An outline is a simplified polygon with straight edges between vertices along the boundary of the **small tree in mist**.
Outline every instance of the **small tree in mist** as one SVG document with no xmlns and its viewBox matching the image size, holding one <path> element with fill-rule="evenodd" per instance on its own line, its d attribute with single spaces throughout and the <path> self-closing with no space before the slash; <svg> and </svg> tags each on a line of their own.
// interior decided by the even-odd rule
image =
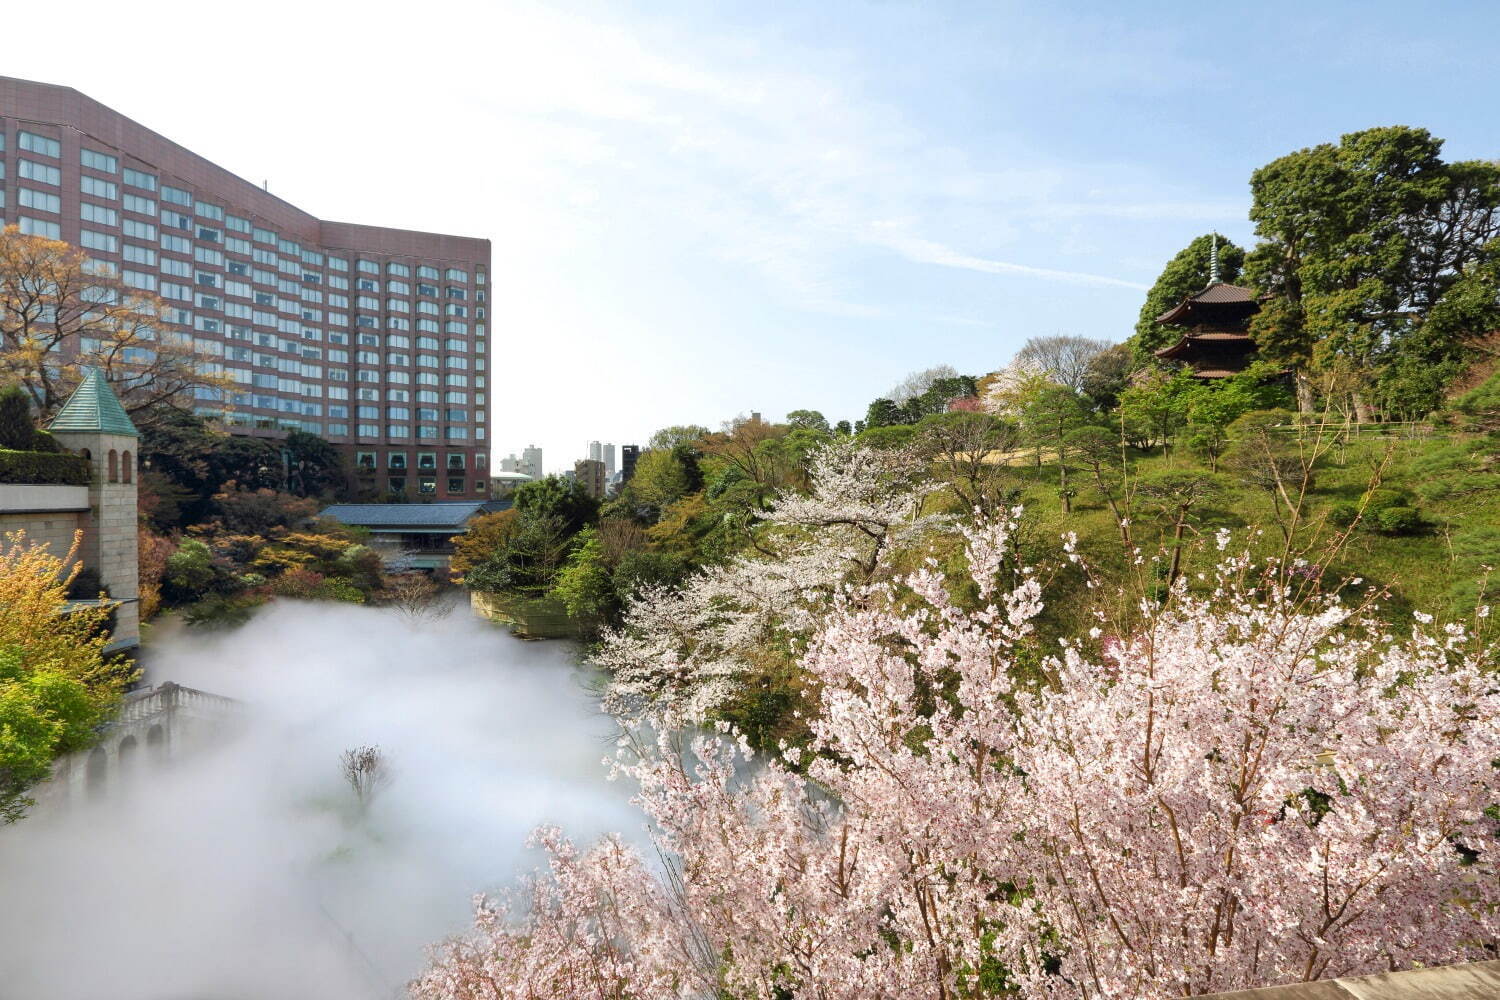
<svg viewBox="0 0 1500 1000">
<path fill-rule="evenodd" d="M 427 575 L 420 573 L 404 573 L 386 577 L 384 590 L 389 606 L 412 623 L 435 620 L 446 616 L 452 611 L 452 604 L 444 599 L 441 588 Z"/>
<path fill-rule="evenodd" d="M 362 810 L 367 808 L 377 794 L 389 784 L 391 776 L 388 760 L 378 746 L 362 746 L 344 751 L 341 757 L 341 770 L 344 778 L 354 792 Z"/>
</svg>

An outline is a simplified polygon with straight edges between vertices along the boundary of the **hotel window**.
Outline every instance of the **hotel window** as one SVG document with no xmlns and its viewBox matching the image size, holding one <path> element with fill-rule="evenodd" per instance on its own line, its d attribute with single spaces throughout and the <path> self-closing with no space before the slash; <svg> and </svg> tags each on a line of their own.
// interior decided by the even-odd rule
<svg viewBox="0 0 1500 1000">
<path fill-rule="evenodd" d="M 198 239 L 214 243 L 222 243 L 222 232 L 214 228 L 200 225 L 197 228 L 196 234 Z"/>
<path fill-rule="evenodd" d="M 22 130 L 18 133 L 19 149 L 59 159 L 61 155 L 59 141 Z"/>
<path fill-rule="evenodd" d="M 380 437 L 380 426 L 377 424 L 357 424 L 357 436 L 364 437 Z"/>
<path fill-rule="evenodd" d="M 387 300 L 386 307 L 388 312 L 410 312 L 410 304 L 405 300 L 392 298 Z"/>
<path fill-rule="evenodd" d="M 418 478 L 418 492 L 421 494 L 436 494 L 436 481 L 435 477 L 427 476 L 423 476 Z"/>
<path fill-rule="evenodd" d="M 410 436 L 410 430 L 408 425 L 400 424 L 390 424 L 386 426 L 386 436 L 389 438 L 406 438 Z"/>
<path fill-rule="evenodd" d="M 348 262 L 346 259 L 329 256 L 326 265 L 330 270 L 348 272 Z"/>
<path fill-rule="evenodd" d="M 198 201 L 194 205 L 194 212 L 198 215 L 216 221 L 222 222 L 224 217 L 224 211 L 222 207 Z"/>
<path fill-rule="evenodd" d="M 31 208 L 52 213 L 60 213 L 61 202 L 59 196 L 22 187 L 19 191 L 19 203 L 21 207 Z"/>
<path fill-rule="evenodd" d="M 192 245 L 190 240 L 186 238 L 164 233 L 161 237 L 161 247 L 166 250 L 184 254 L 189 254 L 192 250 Z"/>
<path fill-rule="evenodd" d="M 161 258 L 160 269 L 163 273 L 178 277 L 190 277 L 192 272 L 191 265 L 186 262 L 168 258 Z"/>
<path fill-rule="evenodd" d="M 157 278 L 153 275 L 127 269 L 122 272 L 122 279 L 125 284 L 133 288 L 154 292 L 157 287 Z"/>
<path fill-rule="evenodd" d="M 468 423 L 468 415 L 467 411 L 458 409 L 446 409 L 444 412 L 444 417 L 447 422 L 454 423 Z"/>
<path fill-rule="evenodd" d="M 407 453 L 403 452 L 388 452 L 388 468 L 392 470 L 401 470 L 403 471 L 407 469 Z"/>
<path fill-rule="evenodd" d="M 156 202 L 151 199 L 127 193 L 123 195 L 123 208 L 128 211 L 155 217 L 157 210 Z"/>
<path fill-rule="evenodd" d="M 387 274 L 401 277 L 410 277 L 410 268 L 406 265 L 392 261 L 387 263 Z"/>
<path fill-rule="evenodd" d="M 418 338 L 417 345 L 419 349 L 426 350 L 435 351 L 439 350 L 439 341 L 435 338 L 422 336 Z"/>
<path fill-rule="evenodd" d="M 32 180 L 59 187 L 61 174 L 58 168 L 26 159 L 19 159 L 19 175 L 21 179 Z"/>
<path fill-rule="evenodd" d="M 437 457 L 435 452 L 419 452 L 418 457 L 417 466 L 419 470 L 437 470 Z"/>
<path fill-rule="evenodd" d="M 399 335 L 389 334 L 385 337 L 387 347 L 392 348 L 409 349 L 410 345 L 410 341 L 408 337 Z"/>
<path fill-rule="evenodd" d="M 433 302 L 421 299 L 418 303 L 418 312 L 430 315 L 439 315 L 440 311 L 438 305 Z"/>
<path fill-rule="evenodd" d="M 387 406 L 386 411 L 386 418 L 389 420 L 400 420 L 404 421 L 410 419 L 410 412 L 409 408 L 405 407 Z"/>
<path fill-rule="evenodd" d="M 89 149 L 83 147 L 80 154 L 80 161 L 82 166 L 112 174 L 118 172 L 118 161 L 116 157 Z"/>
<path fill-rule="evenodd" d="M 388 480 L 388 489 L 391 494 L 404 494 L 406 486 L 406 478 L 403 476 L 390 476 Z"/>
<path fill-rule="evenodd" d="M 450 268 L 445 273 L 446 280 L 457 281 L 467 283 L 469 279 L 468 273 L 460 269 Z"/>
<path fill-rule="evenodd" d="M 157 179 L 155 175 L 126 167 L 123 174 L 124 183 L 144 190 L 157 191 Z"/>
<path fill-rule="evenodd" d="M 229 214 L 224 217 L 225 227 L 232 231 L 248 235 L 252 233 L 251 221 Z"/>
<path fill-rule="evenodd" d="M 162 200 L 179 206 L 190 207 L 192 203 L 192 197 L 190 192 L 167 185 L 162 185 L 160 192 Z"/>
<path fill-rule="evenodd" d="M 446 290 L 448 297 L 465 300 L 467 296 L 467 292 L 465 289 L 449 286 Z"/>
<path fill-rule="evenodd" d="M 418 407 L 418 420 L 421 421 L 435 423 L 438 419 L 438 411 L 433 408 L 424 408 Z"/>
<path fill-rule="evenodd" d="M 127 243 L 124 245 L 122 255 L 126 261 L 151 266 L 155 266 L 157 262 L 157 255 L 155 250 Z"/>
<path fill-rule="evenodd" d="M 465 469 L 465 456 L 460 453 L 451 453 L 447 455 L 447 468 L 450 470 L 456 470 L 461 471 Z"/>
<path fill-rule="evenodd" d="M 80 233 L 80 244 L 87 248 L 100 251 L 113 253 L 118 251 L 118 239 L 114 236 L 96 232 L 91 230 L 83 229 Z"/>
<path fill-rule="evenodd" d="M 438 295 L 436 286 L 428 284 L 418 283 L 417 288 L 419 295 L 436 297 Z"/>
<path fill-rule="evenodd" d="M 85 221 L 103 225 L 118 226 L 118 214 L 115 210 L 85 202 L 81 204 L 81 218 Z"/>
<path fill-rule="evenodd" d="M 479 285 L 484 285 L 486 282 L 486 273 L 482 270 L 477 270 L 475 277 L 475 283 Z"/>
<path fill-rule="evenodd" d="M 457 404 L 468 405 L 468 396 L 467 392 L 457 391 L 449 391 L 444 394 L 444 402 L 451 404 Z"/>
<path fill-rule="evenodd" d="M 160 215 L 161 223 L 164 228 L 173 228 L 188 232 L 192 232 L 192 217 L 172 210 L 163 210 Z"/>
<path fill-rule="evenodd" d="M 277 234 L 272 231 L 259 228 L 253 228 L 253 239 L 257 242 L 264 243 L 270 245 L 275 245 L 278 239 Z M 274 254 L 271 261 L 274 262 Z"/>
<path fill-rule="evenodd" d="M 450 386 L 459 386 L 468 387 L 468 376 L 459 374 L 448 374 L 444 376 L 444 384 Z"/>
<path fill-rule="evenodd" d="M 365 259 L 359 259 L 357 262 L 357 268 L 359 272 L 379 275 L 380 271 L 379 265 L 373 261 Z"/>
<path fill-rule="evenodd" d="M 295 257 L 300 257 L 301 251 L 301 246 L 294 241 L 282 238 L 277 241 L 277 247 L 280 252 Z"/>
<path fill-rule="evenodd" d="M 461 493 L 465 491 L 466 480 L 462 478 L 457 478 L 449 477 L 447 484 L 449 494 L 457 493 Z"/>
<path fill-rule="evenodd" d="M 410 285 L 404 281 L 388 280 L 386 284 L 386 289 L 388 293 L 406 295 L 410 295 Z"/>
<path fill-rule="evenodd" d="M 226 250 L 246 256 L 250 256 L 252 252 L 252 246 L 248 241 L 234 237 L 226 237 L 224 243 Z"/>
<path fill-rule="evenodd" d="M 356 468 L 374 470 L 376 467 L 376 452 L 371 452 L 362 451 L 356 453 Z M 364 427 L 361 427 L 361 435 L 364 435 Z"/>
<path fill-rule="evenodd" d="M 465 317 L 469 314 L 466 306 L 450 303 L 445 306 L 445 313 L 450 316 Z"/>
<path fill-rule="evenodd" d="M 437 280 L 439 276 L 439 272 L 436 268 L 429 265 L 422 265 L 417 268 L 417 277 L 425 279 Z"/>
<path fill-rule="evenodd" d="M 438 435 L 436 426 L 426 425 L 422 425 L 418 427 L 418 439 L 437 441 Z"/>
</svg>

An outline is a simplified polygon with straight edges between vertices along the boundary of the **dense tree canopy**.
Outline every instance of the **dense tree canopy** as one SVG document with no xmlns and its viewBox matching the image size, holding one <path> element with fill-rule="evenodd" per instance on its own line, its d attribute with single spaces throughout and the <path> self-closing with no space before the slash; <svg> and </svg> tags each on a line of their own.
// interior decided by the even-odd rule
<svg viewBox="0 0 1500 1000">
<path fill-rule="evenodd" d="M 1341 379 L 1363 419 L 1380 407 L 1420 415 L 1435 407 L 1443 379 L 1412 378 L 1416 365 L 1439 369 L 1447 379 L 1458 373 L 1467 341 L 1488 331 L 1500 292 L 1493 269 L 1486 267 L 1487 245 L 1500 236 L 1500 165 L 1479 161 L 1448 163 L 1441 159 L 1442 140 L 1419 128 L 1385 127 L 1347 134 L 1336 144 L 1326 143 L 1286 155 L 1253 172 L 1251 218 L 1263 242 L 1246 258 L 1246 276 L 1271 299 L 1251 324 L 1261 351 L 1267 358 L 1295 366 L 1313 380 Z M 1445 302 L 1451 291 L 1462 301 Z M 1440 321 L 1427 324 L 1435 311 Z"/>
</svg>

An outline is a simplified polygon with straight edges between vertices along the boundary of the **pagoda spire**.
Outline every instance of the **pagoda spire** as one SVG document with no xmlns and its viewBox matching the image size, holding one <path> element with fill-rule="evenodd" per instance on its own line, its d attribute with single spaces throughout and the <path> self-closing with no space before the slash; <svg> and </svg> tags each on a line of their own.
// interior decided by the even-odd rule
<svg viewBox="0 0 1500 1000">
<path fill-rule="evenodd" d="M 1219 259 L 1217 237 L 1217 233 L 1213 232 L 1211 236 L 1210 271 L 1209 284 L 1216 284 L 1220 282 Z"/>
</svg>

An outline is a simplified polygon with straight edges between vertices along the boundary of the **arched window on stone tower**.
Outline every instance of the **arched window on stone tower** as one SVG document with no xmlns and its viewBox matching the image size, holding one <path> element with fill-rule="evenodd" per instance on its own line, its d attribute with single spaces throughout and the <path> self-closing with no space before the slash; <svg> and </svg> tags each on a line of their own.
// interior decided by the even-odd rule
<svg viewBox="0 0 1500 1000">
<path fill-rule="evenodd" d="M 112 449 L 108 451 L 107 462 L 107 476 L 108 482 L 119 482 L 119 460 L 117 451 Z"/>
<path fill-rule="evenodd" d="M 122 482 L 126 484 L 132 483 L 133 479 L 133 468 L 132 453 L 127 450 L 122 453 L 121 460 L 121 470 Z"/>
</svg>

